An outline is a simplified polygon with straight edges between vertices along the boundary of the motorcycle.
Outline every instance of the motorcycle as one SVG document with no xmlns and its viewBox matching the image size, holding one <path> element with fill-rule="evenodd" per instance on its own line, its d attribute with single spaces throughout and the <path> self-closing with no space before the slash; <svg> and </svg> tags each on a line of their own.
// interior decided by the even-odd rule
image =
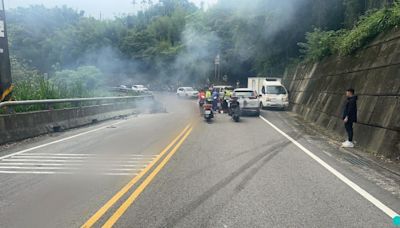
<svg viewBox="0 0 400 228">
<path fill-rule="evenodd" d="M 203 111 L 204 117 L 207 122 L 209 122 L 214 118 L 214 114 L 213 107 L 212 103 L 208 102 L 206 102 L 203 106 Z"/>
<path fill-rule="evenodd" d="M 229 113 L 229 106 L 230 98 L 222 98 L 221 101 L 222 106 L 221 104 L 222 111 L 220 112 L 225 113 Z"/>
<path fill-rule="evenodd" d="M 229 105 L 229 114 L 235 122 L 239 122 L 240 120 L 241 112 L 240 108 L 240 104 L 237 98 L 234 97 L 230 100 Z"/>
<path fill-rule="evenodd" d="M 205 103 L 205 96 L 203 95 L 202 94 L 199 100 L 199 106 L 202 107 L 203 107 L 203 106 Z"/>
<path fill-rule="evenodd" d="M 201 116 L 202 116 L 204 111 L 204 107 L 203 107 L 205 103 L 205 97 L 206 96 L 202 95 L 201 96 L 199 99 L 199 107 Z"/>
</svg>

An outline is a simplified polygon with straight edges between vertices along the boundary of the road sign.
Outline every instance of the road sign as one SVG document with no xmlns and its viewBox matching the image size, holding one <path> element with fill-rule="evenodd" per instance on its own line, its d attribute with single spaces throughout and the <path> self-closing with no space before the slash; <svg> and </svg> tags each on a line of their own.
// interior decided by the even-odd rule
<svg viewBox="0 0 400 228">
<path fill-rule="evenodd" d="M 216 65 L 220 65 L 220 55 L 217 55 L 215 59 L 215 63 Z"/>
<path fill-rule="evenodd" d="M 223 76 L 223 81 L 226 82 L 228 81 L 228 76 L 226 75 Z"/>
</svg>

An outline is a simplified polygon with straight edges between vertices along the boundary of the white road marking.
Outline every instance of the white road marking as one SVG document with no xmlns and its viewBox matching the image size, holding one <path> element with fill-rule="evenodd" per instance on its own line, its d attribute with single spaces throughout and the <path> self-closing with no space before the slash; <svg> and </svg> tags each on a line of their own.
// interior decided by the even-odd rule
<svg viewBox="0 0 400 228">
<path fill-rule="evenodd" d="M 127 122 L 125 121 L 119 121 L 119 122 L 108 125 L 91 130 L 84 132 L 71 136 L 61 139 L 48 143 L 43 144 L 35 147 L 30 148 L 20 151 L 13 153 L 0 157 L 0 160 L 11 157 L 16 155 L 21 154 L 32 151 L 55 144 L 73 139 L 81 136 L 96 132 L 101 130 L 106 129 L 111 126 L 117 125 Z"/>
<path fill-rule="evenodd" d="M 52 145 L 63 142 L 85 135 L 109 128 L 127 122 L 124 120 L 111 124 L 107 125 L 91 130 L 74 135 L 37 146 L 16 152 L 0 157 L 0 174 L 79 174 L 85 174 L 84 170 L 97 172 L 93 173 L 88 174 L 102 175 L 123 176 L 128 176 L 137 175 L 137 173 L 132 173 L 132 171 L 139 171 L 147 166 L 157 155 L 120 154 L 115 155 L 99 154 L 87 154 L 55 153 L 28 153 L 35 150 Z M 102 168 L 102 170 L 97 171 L 98 168 Z M 62 170 L 60 171 L 52 171 L 54 170 Z"/>
<path fill-rule="evenodd" d="M 81 174 L 83 173 L 75 172 L 61 172 L 43 171 L 1 171 L 0 169 L 0 174 L 46 174 L 53 175 L 57 174 L 66 175 L 72 175 Z M 97 175 L 114 176 L 132 176 L 132 175 L 132 173 L 92 173 L 92 175 Z M 135 176 L 138 174 L 134 174 L 133 176 Z"/>
<path fill-rule="evenodd" d="M 82 168 L 72 167 L 29 167 L 15 166 L 11 166 L 3 167 L 5 166 L 0 166 L 0 169 L 20 169 L 39 170 L 82 170 Z M 102 171 L 141 171 L 141 169 L 110 169 L 106 168 L 101 170 L 88 168 L 88 170 L 95 171 L 93 170 Z"/>
<path fill-rule="evenodd" d="M 91 159 L 112 161 L 115 160 L 123 160 L 127 162 L 130 161 L 147 161 L 145 160 L 150 161 L 153 159 L 151 158 L 141 158 L 137 157 L 125 158 L 121 158 L 116 155 L 113 157 L 71 157 L 51 156 L 38 156 L 20 155 L 15 155 L 17 156 L 12 156 L 12 159 L 37 159 L 42 158 L 46 159 L 63 160 L 67 159 L 74 160 L 89 160 Z"/>
<path fill-rule="evenodd" d="M 54 154 L 48 153 L 39 155 L 34 153 L 32 154 L 19 154 L 0 160 L 0 174 L 68 174 L 72 175 L 74 174 L 79 175 L 83 174 L 108 175 L 114 175 L 118 176 L 125 175 L 129 176 L 136 175 L 150 163 L 155 157 L 130 157 L 114 155 L 114 157 L 106 157 L 102 154 L 98 155 L 96 154 L 85 156 L 75 157 L 77 156 L 68 156 L 71 154 L 59 154 L 59 156 L 54 156 Z"/>
<path fill-rule="evenodd" d="M 65 165 L 72 166 L 81 166 L 85 164 L 83 163 L 13 163 L 4 162 L 0 163 L 1 166 L 41 166 L 63 166 L 67 166 Z M 144 168 L 148 165 L 142 164 L 144 165 L 130 165 L 112 164 L 107 164 L 109 168 L 110 167 L 135 167 Z M 97 165 L 96 163 L 95 165 Z M 100 163 L 99 165 L 101 165 Z"/>
<path fill-rule="evenodd" d="M 63 163 L 84 163 L 89 161 L 96 162 L 101 162 L 99 161 L 110 163 L 116 162 L 123 163 L 129 163 L 127 164 L 136 163 L 145 163 L 142 161 L 133 161 L 119 160 L 121 161 L 114 160 L 110 161 L 106 160 L 98 160 L 100 159 L 95 160 L 91 160 L 83 159 L 85 160 L 75 159 L 64 160 L 58 159 L 30 159 L 16 158 L 13 158 L 9 159 L 5 159 L 1 161 L 8 162 L 53 162 L 58 163 L 56 162 Z M 147 161 L 145 162 L 151 162 L 151 160 Z"/>
<path fill-rule="evenodd" d="M 390 217 L 393 218 L 399 216 L 397 213 L 387 206 L 385 205 L 373 196 L 353 182 L 335 169 L 321 159 L 310 151 L 284 132 L 277 127 L 266 119 L 264 117 L 260 116 L 261 119 L 289 140 L 300 149 L 309 156 L 334 175 L 370 202 Z"/>
<path fill-rule="evenodd" d="M 51 153 L 24 153 L 21 155 L 18 156 L 37 156 L 35 155 L 42 156 L 67 156 L 76 157 L 76 156 L 80 157 L 84 157 L 101 156 L 99 157 L 105 156 L 109 156 L 111 155 L 101 154 L 71 154 L 59 153 L 55 154 Z M 159 155 L 147 155 L 129 154 L 118 154 L 118 157 L 149 157 L 154 158 L 152 157 L 156 157 Z"/>
</svg>

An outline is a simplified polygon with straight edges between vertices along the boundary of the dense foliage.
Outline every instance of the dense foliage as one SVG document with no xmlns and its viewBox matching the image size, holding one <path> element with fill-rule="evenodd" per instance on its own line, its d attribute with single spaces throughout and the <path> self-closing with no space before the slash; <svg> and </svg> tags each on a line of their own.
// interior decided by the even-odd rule
<svg viewBox="0 0 400 228">
<path fill-rule="evenodd" d="M 325 57 L 333 54 L 337 54 L 343 56 L 353 54 L 358 49 L 365 45 L 379 34 L 400 25 L 400 3 L 395 3 L 393 6 L 377 10 L 368 11 L 365 16 L 364 14 L 352 29 L 344 29 L 337 31 L 321 31 L 320 29 L 316 29 L 312 32 L 306 33 L 306 43 L 300 43 L 299 45 L 302 49 L 302 53 L 304 53 L 307 60 L 316 61 L 320 60 Z"/>
<path fill-rule="evenodd" d="M 8 26 L 13 67 L 13 75 L 16 86 L 15 99 L 71 97 L 97 95 L 99 91 L 106 91 L 105 87 L 123 84 L 150 84 L 155 90 L 168 85 L 175 87 L 182 84 L 193 85 L 200 85 L 210 81 L 217 81 L 214 77 L 214 60 L 217 55 L 221 55 L 221 75 L 227 75 L 227 83 L 235 84 L 238 80 L 244 82 L 248 76 L 261 75 L 278 76 L 282 74 L 286 66 L 303 55 L 306 59 L 316 61 L 326 56 L 337 53 L 343 55 L 351 54 L 379 33 L 399 24 L 399 5 L 392 6 L 393 0 L 287 0 L 283 1 L 267 0 L 255 0 L 250 2 L 243 0 L 222 0 L 207 10 L 197 7 L 188 0 L 168 0 L 152 1 L 140 0 L 132 4 L 146 4 L 141 12 L 109 20 L 99 20 L 69 8 L 46 8 L 42 6 L 34 6 L 14 9 L 7 12 Z M 28 92 L 35 88 L 39 88 L 36 93 Z"/>
</svg>

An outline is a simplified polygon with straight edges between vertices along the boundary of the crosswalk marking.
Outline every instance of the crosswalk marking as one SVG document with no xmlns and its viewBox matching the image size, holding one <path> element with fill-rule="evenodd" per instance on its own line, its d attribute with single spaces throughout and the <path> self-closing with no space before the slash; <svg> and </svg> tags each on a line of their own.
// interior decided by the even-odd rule
<svg viewBox="0 0 400 228">
<path fill-rule="evenodd" d="M 14 166 L 7 166 L 9 167 L 0 166 L 0 169 L 20 169 L 37 170 L 81 170 L 81 168 L 79 167 L 32 167 Z M 141 171 L 141 169 L 108 169 L 108 171 Z M 94 171 L 95 171 L 95 169 L 91 169 Z"/>
<path fill-rule="evenodd" d="M 61 172 L 43 171 L 4 171 L 0 170 L 0 174 L 42 174 L 53 175 L 51 174 L 57 175 L 55 174 L 62 175 L 80 175 L 83 173 L 73 172 Z M 135 176 L 138 174 L 126 173 L 91 173 L 91 175 L 96 175 L 113 176 Z"/>
<path fill-rule="evenodd" d="M 84 164 L 82 163 L 67 163 L 69 164 L 63 163 L 22 163 L 6 162 L 2 162 L 4 163 L 0 163 L 1 166 L 24 166 L 22 165 L 29 166 L 63 166 L 67 165 L 72 166 L 81 166 Z M 109 164 L 110 167 L 133 167 L 144 168 L 147 166 L 143 164 L 144 165 L 131 164 L 133 165 L 125 164 Z"/>
<path fill-rule="evenodd" d="M 47 156 L 49 157 L 43 156 L 16 156 L 12 158 L 15 159 L 44 159 L 63 160 L 67 159 L 76 160 L 87 160 L 91 159 L 104 160 L 110 161 L 117 160 L 123 160 L 129 162 L 129 161 L 144 160 L 153 160 L 150 158 L 125 158 L 121 159 L 115 158 L 105 158 L 101 157 L 97 158 L 91 157 L 92 158 L 84 157 L 59 157 Z"/>
<path fill-rule="evenodd" d="M 104 154 L 60 154 L 42 153 L 25 153 L 23 154 L 18 154 L 13 156 L 13 157 L 26 156 L 56 156 L 75 157 L 109 157 L 113 156 L 115 155 Z M 158 156 L 156 155 L 149 155 L 131 154 L 117 154 L 114 156 L 117 156 L 121 158 L 153 158 Z"/>
<path fill-rule="evenodd" d="M 72 154 L 60 153 L 56 154 L 46 153 L 28 153 L 23 154 L 18 154 L 0 160 L 0 174 L 67 174 L 71 175 L 78 174 L 128 176 L 136 175 L 150 163 L 156 157 L 153 155 L 132 155 L 126 154 L 120 155 L 116 154 L 112 155 L 96 154 Z"/>
<path fill-rule="evenodd" d="M 94 156 L 94 157 L 101 156 L 109 156 L 111 155 L 93 154 L 74 154 L 56 153 L 22 153 L 24 154 L 19 154 L 12 157 L 19 156 L 28 156 L 26 155 L 33 156 L 43 156 L 41 155 L 48 156 L 70 156 L 87 157 Z M 128 154 L 121 154 L 117 156 L 124 157 L 157 157 L 157 155 L 146 155 Z"/>
<path fill-rule="evenodd" d="M 66 159 L 62 160 L 56 159 L 32 159 L 14 158 L 16 159 L 10 158 L 12 159 L 5 159 L 1 161 L 7 161 L 5 162 L 11 161 L 30 162 L 58 162 L 71 163 L 78 162 L 82 163 L 87 162 L 87 160 L 77 159 Z M 102 160 L 101 161 L 111 163 L 113 162 L 126 163 L 143 163 L 143 161 L 125 161 L 127 160 L 119 161 L 112 161 Z M 152 160 L 145 160 L 146 162 L 150 162 Z M 92 160 L 92 161 L 96 161 L 96 160 Z M 101 160 L 97 160 L 98 161 L 100 161 Z"/>
</svg>

